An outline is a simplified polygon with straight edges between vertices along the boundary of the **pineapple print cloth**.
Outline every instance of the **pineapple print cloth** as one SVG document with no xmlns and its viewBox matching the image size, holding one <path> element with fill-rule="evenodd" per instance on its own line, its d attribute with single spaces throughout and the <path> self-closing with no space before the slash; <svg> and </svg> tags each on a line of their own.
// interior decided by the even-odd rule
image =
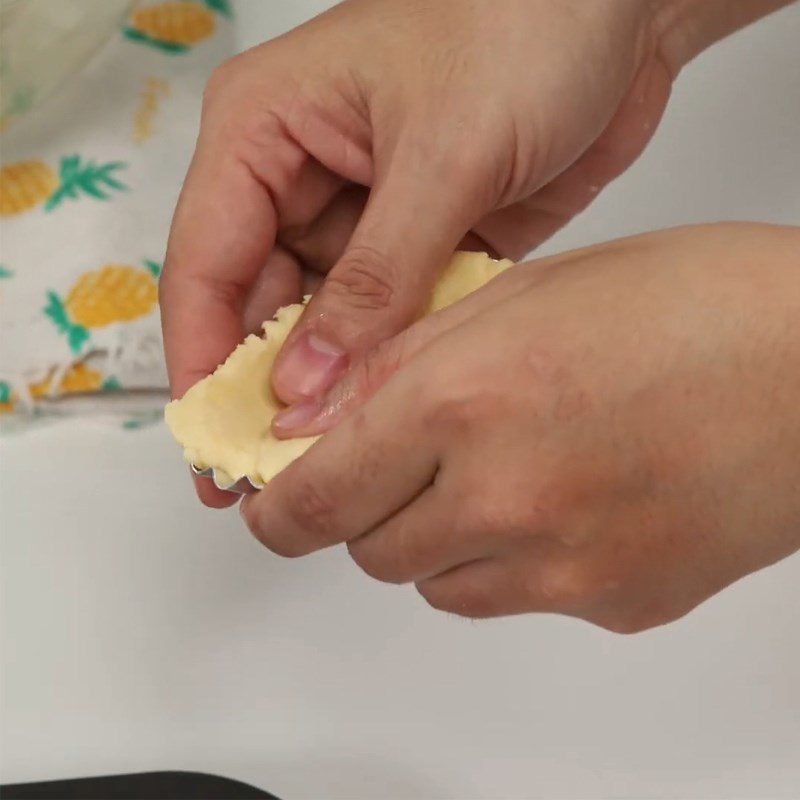
<svg viewBox="0 0 800 800">
<path fill-rule="evenodd" d="M 41 105 L 0 122 L 0 430 L 15 430 L 37 421 L 79 414 L 110 416 L 130 428 L 160 418 L 167 390 L 158 316 L 158 284 L 170 219 L 195 143 L 203 87 L 213 67 L 234 53 L 231 0 L 145 0 L 134 5 L 115 36 L 80 73 Z"/>
</svg>

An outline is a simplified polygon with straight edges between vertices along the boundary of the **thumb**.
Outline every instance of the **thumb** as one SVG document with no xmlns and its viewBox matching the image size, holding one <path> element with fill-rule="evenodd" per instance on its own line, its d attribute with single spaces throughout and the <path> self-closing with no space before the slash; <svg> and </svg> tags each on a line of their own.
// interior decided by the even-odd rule
<svg viewBox="0 0 800 800">
<path fill-rule="evenodd" d="M 399 147 L 393 155 L 390 170 L 373 188 L 361 218 L 342 257 L 331 270 L 283 348 L 274 368 L 272 383 L 276 395 L 287 404 L 318 396 L 328 389 L 358 356 L 409 326 L 424 310 L 436 279 L 466 231 L 483 215 L 481 196 L 486 189 L 465 177 L 465 166 L 446 154 L 423 163 L 417 153 L 405 158 Z"/>
<path fill-rule="evenodd" d="M 273 420 L 273 431 L 278 438 L 317 435 L 330 429 L 348 414 L 371 398 L 383 385 L 415 355 L 447 327 L 440 324 L 439 314 L 421 321 L 398 334 L 382 341 L 373 348 L 354 358 L 349 367 L 323 395 L 304 399 L 278 412 Z"/>
<path fill-rule="evenodd" d="M 355 358 L 349 368 L 321 397 L 307 398 L 278 412 L 273 420 L 273 431 L 278 438 L 319 435 L 332 428 L 350 413 L 367 402 L 387 381 L 433 342 L 461 327 L 485 311 L 515 296 L 541 278 L 549 262 L 543 261 L 538 265 L 531 264 L 506 270 L 479 289 L 455 303 L 424 318 Z"/>
</svg>

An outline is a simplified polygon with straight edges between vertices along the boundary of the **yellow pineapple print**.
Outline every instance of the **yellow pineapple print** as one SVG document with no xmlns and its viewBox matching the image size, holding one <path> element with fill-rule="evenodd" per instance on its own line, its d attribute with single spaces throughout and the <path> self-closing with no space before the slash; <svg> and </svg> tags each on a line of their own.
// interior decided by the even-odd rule
<svg viewBox="0 0 800 800">
<path fill-rule="evenodd" d="M 73 365 L 63 376 L 58 385 L 56 393 L 61 395 L 66 394 L 85 393 L 99 391 L 104 387 L 104 376 L 97 370 L 82 362 Z M 51 395 L 52 383 L 55 370 L 52 370 L 48 376 L 42 380 L 29 385 L 29 391 L 32 398 L 37 399 Z"/>
<path fill-rule="evenodd" d="M 134 116 L 134 140 L 140 144 L 151 138 L 155 131 L 154 121 L 157 116 L 163 98 L 168 96 L 170 92 L 170 85 L 165 79 L 151 77 L 146 79 L 140 95 L 140 101 Z"/>
<path fill-rule="evenodd" d="M 120 264 L 108 264 L 97 270 L 84 273 L 73 286 L 64 301 L 53 291 L 47 292 L 48 304 L 44 311 L 67 338 L 72 351 L 78 354 L 89 337 L 89 329 L 102 327 L 112 323 L 129 321 L 148 314 L 156 305 L 158 297 L 157 281 L 162 267 L 154 261 L 144 261 L 144 269 Z"/>
<path fill-rule="evenodd" d="M 228 16 L 232 14 L 229 0 L 167 0 L 153 5 L 147 5 L 134 10 L 129 25 L 124 31 L 127 38 L 147 44 L 168 53 L 181 53 L 186 51 L 192 46 L 213 35 L 216 29 L 215 12 Z"/>
<path fill-rule="evenodd" d="M 6 97 L 0 97 L 2 112 L 0 115 L 0 133 L 4 132 L 20 115 L 29 110 L 32 106 L 34 98 L 34 93 L 31 87 L 21 87 L 14 92 L 6 102 Z"/>
<path fill-rule="evenodd" d="M 118 380 L 113 377 L 106 379 L 102 373 L 83 362 L 78 362 L 70 367 L 62 377 L 55 392 L 53 392 L 53 380 L 56 370 L 52 369 L 46 377 L 39 381 L 29 384 L 28 389 L 31 399 L 38 400 L 53 395 L 58 396 L 96 392 L 118 391 L 121 387 Z M 6 381 L 0 381 L 0 414 L 11 413 L 16 409 L 18 398 Z"/>
<path fill-rule="evenodd" d="M 0 216 L 9 216 L 24 212 L 46 201 L 58 188 L 60 181 L 55 171 L 49 165 L 37 160 L 29 160 L 6 165 L 0 169 Z"/>
<path fill-rule="evenodd" d="M 0 381 L 0 414 L 4 414 L 13 412 L 16 404 L 16 397 L 12 390 L 10 385 L 5 381 Z"/>
<path fill-rule="evenodd" d="M 20 214 L 44 203 L 44 211 L 52 211 L 66 199 L 76 199 L 80 196 L 90 196 L 99 200 L 109 200 L 108 190 L 123 190 L 128 188 L 113 175 L 118 170 L 126 167 L 123 162 L 110 162 L 98 165 L 94 161 L 82 162 L 78 155 L 62 157 L 58 174 L 50 165 L 38 160 L 30 160 L 11 163 L 0 168 L 0 217 Z"/>
</svg>

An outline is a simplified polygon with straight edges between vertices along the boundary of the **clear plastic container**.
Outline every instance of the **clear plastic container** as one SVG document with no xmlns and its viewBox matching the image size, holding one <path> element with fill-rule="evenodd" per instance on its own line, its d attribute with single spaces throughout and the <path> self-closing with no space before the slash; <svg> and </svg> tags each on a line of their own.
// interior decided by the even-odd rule
<svg viewBox="0 0 800 800">
<path fill-rule="evenodd" d="M 63 82 L 74 76 L 119 27 L 132 5 L 132 0 L 0 0 L 0 120 L 6 120 L 22 114 L 42 101 Z"/>
</svg>

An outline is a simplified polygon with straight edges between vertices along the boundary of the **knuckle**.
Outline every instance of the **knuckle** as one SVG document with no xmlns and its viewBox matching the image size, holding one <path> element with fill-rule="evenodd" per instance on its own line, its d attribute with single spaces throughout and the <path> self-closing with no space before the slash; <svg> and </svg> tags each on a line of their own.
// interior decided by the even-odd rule
<svg viewBox="0 0 800 800">
<path fill-rule="evenodd" d="M 371 350 L 366 352 L 358 361 L 355 368 L 355 377 L 359 391 L 370 393 L 384 383 L 401 365 L 404 359 L 404 337 L 400 335 L 391 339 L 382 341 Z"/>
<path fill-rule="evenodd" d="M 442 430 L 457 436 L 470 434 L 479 426 L 482 419 L 483 404 L 468 393 L 458 394 L 449 390 L 442 397 L 440 392 L 429 402 L 424 404 L 428 409 L 425 422 L 433 430 Z"/>
<path fill-rule="evenodd" d="M 435 578 L 430 580 L 421 581 L 416 584 L 417 591 L 430 606 L 436 610 L 457 615 L 465 618 L 480 619 L 499 616 L 502 612 L 498 605 L 497 596 L 495 592 L 476 583 L 463 583 L 456 587 L 451 586 L 446 582 L 441 582 Z"/>
<path fill-rule="evenodd" d="M 396 570 L 393 566 L 390 558 L 365 537 L 348 542 L 347 548 L 351 558 L 358 567 L 371 578 L 385 583 L 398 583 L 403 582 L 396 579 Z"/>
<path fill-rule="evenodd" d="M 456 598 L 452 592 L 448 590 L 443 590 L 438 582 L 434 580 L 421 581 L 416 584 L 416 588 L 418 592 L 429 606 L 436 610 L 446 612 L 454 612 Z"/>
<path fill-rule="evenodd" d="M 283 558 L 294 559 L 306 555 L 311 551 L 307 546 L 303 546 L 299 539 L 290 536 L 276 537 L 271 537 L 263 534 L 256 537 L 268 549 L 273 553 Z"/>
<path fill-rule="evenodd" d="M 572 608 L 590 603 L 598 594 L 598 586 L 596 581 L 589 570 L 582 565 L 571 562 L 548 564 L 544 567 L 538 580 L 538 584 L 535 588 L 538 594 L 555 607 Z"/>
<path fill-rule="evenodd" d="M 240 508 L 241 515 L 248 529 L 255 538 L 269 550 L 277 555 L 288 558 L 295 558 L 305 554 L 297 537 L 283 535 L 265 516 L 258 501 L 255 497 L 253 500 L 242 504 Z"/>
<path fill-rule="evenodd" d="M 648 624 L 643 617 L 624 614 L 603 619 L 597 622 L 598 625 L 613 633 L 621 635 L 631 635 L 643 632 L 654 626 L 653 624 Z"/>
<path fill-rule="evenodd" d="M 387 560 L 383 558 L 367 537 L 355 539 L 347 543 L 347 551 L 359 569 L 371 578 L 373 578 L 377 581 L 391 582 L 387 580 L 386 573 Z"/>
<path fill-rule="evenodd" d="M 221 146 L 255 166 L 261 163 L 258 157 L 280 126 L 277 116 L 269 106 L 264 107 L 252 102 L 252 98 L 258 87 L 250 54 L 242 53 L 226 61 L 214 69 L 204 87 L 202 100 L 200 138 L 212 137 L 217 147 Z"/>
<path fill-rule="evenodd" d="M 296 483 L 285 500 L 285 510 L 292 525 L 298 528 L 315 539 L 326 541 L 330 539 L 336 529 L 337 509 L 336 495 L 333 491 L 322 487 L 318 481 L 308 480 L 303 480 Z"/>
<path fill-rule="evenodd" d="M 375 248 L 361 245 L 348 250 L 343 259 L 329 275 L 326 281 L 326 289 L 344 299 L 351 307 L 364 310 L 380 311 L 393 306 L 396 283 L 396 268 L 385 255 Z"/>
<path fill-rule="evenodd" d="M 348 418 L 351 424 L 354 444 L 347 462 L 347 487 L 350 492 L 367 491 L 367 487 L 373 484 L 375 476 L 379 470 L 385 469 L 391 454 L 395 449 L 396 438 L 392 436 L 381 436 L 363 408 L 358 408 Z"/>
<path fill-rule="evenodd" d="M 418 535 L 416 529 L 402 527 L 392 531 L 389 539 L 382 535 L 374 534 L 362 537 L 348 543 L 348 550 L 355 563 L 369 576 L 386 583 L 399 584 L 409 583 L 426 571 L 425 566 L 429 562 L 430 548 L 428 543 L 431 537 Z"/>
<path fill-rule="evenodd" d="M 424 423 L 434 430 L 440 429 L 455 438 L 461 436 L 492 430 L 508 414 L 514 412 L 517 402 L 493 375 L 484 374 L 481 381 L 475 380 L 475 375 L 465 374 L 462 364 L 442 364 L 441 369 L 420 393 L 420 404 Z"/>
<path fill-rule="evenodd" d="M 214 68 L 207 81 L 203 93 L 203 103 L 206 107 L 214 105 L 219 99 L 228 95 L 232 87 L 236 85 L 242 73 L 242 57 L 237 55 L 231 58 Z"/>
<path fill-rule="evenodd" d="M 421 531 L 415 527 L 405 526 L 396 531 L 393 553 L 391 581 L 395 583 L 407 583 L 430 571 L 431 567 L 432 557 L 435 551 L 441 549 L 441 541 L 434 530 Z"/>
<path fill-rule="evenodd" d="M 681 614 L 667 613 L 662 609 L 640 607 L 631 609 L 615 610 L 604 616 L 590 620 L 613 633 L 624 635 L 631 635 L 644 632 L 669 623 L 675 620 Z"/>
<path fill-rule="evenodd" d="M 372 549 L 369 543 L 365 543 L 365 539 L 359 538 L 348 542 L 346 546 L 349 554 L 353 562 L 367 575 L 377 580 L 381 580 L 379 565 L 376 568 L 376 560 L 374 559 Z"/>
<path fill-rule="evenodd" d="M 543 527 L 537 508 L 525 497 L 518 494 L 514 486 L 509 483 L 483 483 L 477 479 L 473 482 L 467 482 L 455 512 L 457 530 L 463 535 L 479 537 L 486 536 L 502 536 L 508 539 L 526 539 L 539 533 Z M 483 474 L 479 477 L 484 480 L 486 476 Z"/>
<path fill-rule="evenodd" d="M 414 142 L 424 150 L 431 175 L 444 185 L 455 185 L 460 187 L 470 202 L 480 201 L 480 207 L 486 207 L 493 195 L 488 193 L 491 182 L 491 176 L 494 172 L 492 160 L 486 158 L 481 154 L 493 152 L 497 140 L 496 132 L 480 120 L 471 120 L 468 130 L 459 126 L 450 129 L 447 136 L 432 136 L 428 133 Z"/>
<path fill-rule="evenodd" d="M 496 534 L 507 533 L 512 527 L 512 514 L 502 499 L 485 490 L 474 493 L 471 492 L 465 496 L 459 514 L 459 529 L 466 533 L 481 534 Z"/>
<path fill-rule="evenodd" d="M 280 243 L 285 247 L 301 258 L 312 250 L 315 232 L 315 225 L 316 219 L 311 222 L 283 226 L 280 231 Z"/>
</svg>

